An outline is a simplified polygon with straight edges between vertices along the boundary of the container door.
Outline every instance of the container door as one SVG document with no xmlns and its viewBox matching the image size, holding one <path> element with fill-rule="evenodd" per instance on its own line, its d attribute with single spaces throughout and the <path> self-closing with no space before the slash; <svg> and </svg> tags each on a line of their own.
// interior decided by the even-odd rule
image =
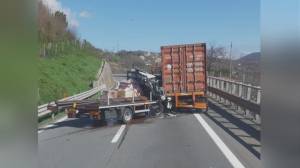
<svg viewBox="0 0 300 168">
<path fill-rule="evenodd" d="M 186 81 L 187 89 L 186 87 L 187 92 L 195 92 L 204 91 L 206 79 L 205 74 L 206 76 L 205 69 L 205 47 L 204 47 L 201 45 L 191 45 L 186 47 Z"/>
</svg>

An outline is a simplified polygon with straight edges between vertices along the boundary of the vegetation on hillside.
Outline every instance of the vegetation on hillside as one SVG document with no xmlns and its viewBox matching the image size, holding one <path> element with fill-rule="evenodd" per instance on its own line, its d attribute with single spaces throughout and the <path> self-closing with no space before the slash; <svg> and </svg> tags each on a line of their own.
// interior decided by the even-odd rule
<svg viewBox="0 0 300 168">
<path fill-rule="evenodd" d="M 39 80 L 38 81 L 39 104 L 41 104 L 78 93 L 89 89 L 91 83 L 95 78 L 98 71 L 101 65 L 101 59 L 99 55 L 99 50 L 94 47 L 88 42 L 84 40 L 82 42 L 68 27 L 68 23 L 65 14 L 59 11 L 52 12 L 39 0 L 39 16 L 38 20 L 39 26 L 39 35 L 40 51 L 38 61 Z"/>
<path fill-rule="evenodd" d="M 113 73 L 125 73 L 133 67 L 133 66 L 140 69 L 145 71 L 152 72 L 158 68 L 160 69 L 160 54 L 158 53 L 142 51 L 139 50 L 135 51 L 131 51 L 121 50 L 119 51 L 114 53 L 110 52 L 106 53 L 103 57 L 103 59 L 108 60 L 106 61 L 110 62 Z"/>
<path fill-rule="evenodd" d="M 38 62 L 39 80 L 39 104 L 45 103 L 65 96 L 69 96 L 87 90 L 95 79 L 96 74 L 99 68 L 101 63 L 99 59 L 89 52 L 84 50 L 79 49 L 75 48 L 68 53 L 65 53 L 56 57 L 46 58 L 39 58 Z"/>
</svg>

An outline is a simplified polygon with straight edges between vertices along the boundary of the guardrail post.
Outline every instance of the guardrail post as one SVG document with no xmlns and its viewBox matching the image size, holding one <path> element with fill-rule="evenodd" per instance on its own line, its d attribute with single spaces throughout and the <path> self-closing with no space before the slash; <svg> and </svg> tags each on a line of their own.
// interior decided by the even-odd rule
<svg viewBox="0 0 300 168">
<path fill-rule="evenodd" d="M 213 83 L 212 87 L 215 88 L 216 88 L 216 80 L 217 79 L 213 78 L 212 77 Z M 212 97 L 214 98 L 218 98 L 216 96 L 216 94 L 212 93 Z"/>
<path fill-rule="evenodd" d="M 242 95 L 243 87 L 240 83 L 239 86 L 239 90 L 238 97 L 242 98 Z"/>
<path fill-rule="evenodd" d="M 218 88 L 218 80 L 216 79 L 214 79 L 214 88 Z M 217 94 L 213 94 L 215 95 L 215 99 L 219 100 L 218 99 L 218 95 Z"/>
<path fill-rule="evenodd" d="M 232 87 L 231 92 L 232 95 L 236 95 L 236 84 L 234 83 L 232 83 Z"/>
<path fill-rule="evenodd" d="M 259 88 L 257 91 L 257 98 L 256 103 L 259 104 L 261 103 L 261 90 Z"/>
<path fill-rule="evenodd" d="M 238 92 L 238 97 L 242 98 L 243 89 L 243 85 L 240 83 L 238 83 L 238 89 L 239 87 Z M 241 107 L 237 106 L 237 110 L 241 110 Z"/>
<path fill-rule="evenodd" d="M 232 95 L 236 95 L 236 83 L 232 83 L 232 88 L 231 93 Z M 235 107 L 236 109 L 237 107 L 237 106 L 234 102 L 233 104 Z"/>
<path fill-rule="evenodd" d="M 251 87 L 249 87 L 252 85 L 250 85 L 248 86 L 247 87 L 247 96 L 246 98 L 249 102 L 251 99 Z"/>
<path fill-rule="evenodd" d="M 229 92 L 232 96 L 232 92 L 234 84 L 231 80 L 229 83 L 229 87 L 228 94 Z M 229 104 L 232 105 L 232 103 L 233 102 L 229 101 Z"/>
<path fill-rule="evenodd" d="M 107 105 L 110 105 L 110 97 L 108 96 L 110 96 L 109 92 L 110 94 L 109 90 L 107 93 L 107 97 L 108 101 L 107 99 Z"/>
<path fill-rule="evenodd" d="M 219 80 L 219 89 L 222 90 L 223 90 L 224 85 L 222 80 Z M 219 98 L 220 102 L 222 102 L 222 98 L 219 94 Z"/>
<path fill-rule="evenodd" d="M 246 98 L 249 102 L 251 99 L 251 85 L 248 85 L 247 87 Z M 250 110 L 246 109 L 245 110 L 245 116 L 250 118 L 251 117 L 252 117 Z"/>
<path fill-rule="evenodd" d="M 225 81 L 223 79 L 222 81 L 222 91 L 225 91 L 226 93 L 226 88 L 227 86 Z M 225 103 L 225 98 L 222 98 L 221 96 L 221 102 Z"/>
<path fill-rule="evenodd" d="M 220 84 L 221 84 L 220 89 L 221 90 L 223 91 L 224 89 L 224 81 L 222 80 L 221 79 Z M 221 96 L 220 97 L 220 102 L 222 103 L 223 100 Z"/>
<path fill-rule="evenodd" d="M 220 80 L 216 79 L 216 89 L 220 89 Z M 216 100 L 219 101 L 220 96 L 216 94 Z"/>
<path fill-rule="evenodd" d="M 210 80 L 210 87 L 213 87 L 214 85 L 214 79 L 213 78 L 209 78 Z M 211 92 L 209 92 L 210 96 L 213 97 L 213 93 Z"/>
<path fill-rule="evenodd" d="M 207 87 L 210 87 L 211 85 L 211 78 L 209 77 L 207 77 L 207 84 L 206 82 Z M 207 95 L 210 96 L 210 94 L 211 93 L 207 92 Z"/>
<path fill-rule="evenodd" d="M 233 82 L 231 81 L 229 82 L 228 83 L 228 93 L 231 94 L 232 94 L 232 90 Z M 232 103 L 229 99 L 228 101 L 229 105 L 232 105 Z"/>
<path fill-rule="evenodd" d="M 132 102 L 133 104 L 135 100 L 134 99 L 134 88 L 132 88 Z"/>
<path fill-rule="evenodd" d="M 228 81 L 224 81 L 225 87 L 224 86 L 224 91 L 228 93 L 229 86 L 229 82 Z M 228 100 L 224 98 L 224 104 L 226 105 L 228 102 Z"/>
<path fill-rule="evenodd" d="M 261 103 L 261 90 L 259 89 L 257 89 L 257 92 L 256 103 L 259 104 Z M 254 117 L 255 117 L 255 121 L 258 123 L 261 123 L 261 119 L 259 114 L 255 114 Z"/>
<path fill-rule="evenodd" d="M 259 114 L 255 114 L 255 119 L 256 123 L 261 123 L 261 119 Z"/>
</svg>

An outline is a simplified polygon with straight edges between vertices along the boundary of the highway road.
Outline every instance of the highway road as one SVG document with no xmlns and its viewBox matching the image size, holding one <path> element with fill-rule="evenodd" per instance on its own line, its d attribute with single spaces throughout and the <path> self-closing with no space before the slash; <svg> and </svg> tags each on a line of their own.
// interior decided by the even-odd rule
<svg viewBox="0 0 300 168">
<path fill-rule="evenodd" d="M 38 136 L 39 167 L 44 168 L 154 168 L 225 168 L 236 167 L 257 168 L 261 168 L 260 157 L 260 126 L 245 117 L 239 112 L 233 110 L 229 107 L 210 99 L 209 108 L 209 112 L 197 114 L 190 111 L 178 112 L 176 116 L 172 115 L 164 117 L 147 118 L 143 116 L 137 116 L 129 125 L 123 125 L 120 123 L 95 123 L 87 117 L 83 116 L 78 119 L 68 119 L 65 117 L 39 131 Z M 121 81 L 125 77 L 115 78 L 115 80 Z"/>
<path fill-rule="evenodd" d="M 38 137 L 39 147 L 39 167 L 48 168 L 92 168 L 96 167 L 105 168 L 142 168 L 154 168 L 158 167 L 175 168 L 188 167 L 192 168 L 199 167 L 207 168 L 252 167 L 257 168 L 261 167 L 259 158 L 260 154 L 259 132 L 254 124 L 237 113 L 232 112 L 224 106 L 212 100 L 210 104 L 211 108 L 207 114 L 194 114 L 190 112 L 180 112 L 175 116 L 159 117 L 153 118 L 137 117 L 131 124 L 125 125 L 118 123 L 111 123 L 100 125 L 95 125 L 89 118 L 85 117 L 78 119 L 66 119 L 49 126 L 49 127 L 39 131 Z"/>
</svg>

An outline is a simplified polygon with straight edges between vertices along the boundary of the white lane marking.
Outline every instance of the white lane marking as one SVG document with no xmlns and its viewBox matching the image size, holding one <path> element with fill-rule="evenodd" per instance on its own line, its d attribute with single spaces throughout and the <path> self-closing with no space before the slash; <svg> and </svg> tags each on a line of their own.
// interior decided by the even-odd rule
<svg viewBox="0 0 300 168">
<path fill-rule="evenodd" d="M 41 129 L 43 130 L 39 130 L 38 133 L 39 134 L 45 131 L 45 130 L 42 129 L 53 127 L 55 123 L 58 123 L 63 121 L 67 119 L 69 117 L 65 116 L 56 121 L 55 122 L 54 124 L 50 124 L 42 128 Z"/>
<path fill-rule="evenodd" d="M 65 116 L 64 117 L 56 121 L 55 123 L 61 122 L 67 119 L 69 117 Z"/>
<path fill-rule="evenodd" d="M 176 115 L 170 113 L 166 114 L 169 115 L 171 117 L 176 117 Z"/>
<path fill-rule="evenodd" d="M 245 167 L 232 152 L 227 146 L 213 130 L 202 117 L 200 114 L 194 114 L 194 115 L 200 123 L 204 128 L 209 135 L 225 156 L 229 161 L 234 168 L 245 168 Z"/>
<path fill-rule="evenodd" d="M 111 141 L 111 143 L 116 143 L 119 139 L 122 134 L 123 131 L 125 130 L 126 126 L 124 123 L 123 126 L 122 124 L 118 131 L 115 135 Z"/>
</svg>

